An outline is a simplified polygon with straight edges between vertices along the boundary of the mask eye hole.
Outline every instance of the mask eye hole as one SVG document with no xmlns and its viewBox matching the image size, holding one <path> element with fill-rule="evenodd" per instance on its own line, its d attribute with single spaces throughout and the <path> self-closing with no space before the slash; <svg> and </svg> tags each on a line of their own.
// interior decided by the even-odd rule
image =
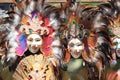
<svg viewBox="0 0 120 80">
<path fill-rule="evenodd" d="M 77 46 L 81 46 L 83 44 L 78 43 L 80 44 L 77 44 Z"/>
<path fill-rule="evenodd" d="M 40 40 L 39 38 L 34 41 L 38 42 L 40 41 Z"/>
<path fill-rule="evenodd" d="M 34 40 L 31 38 L 29 39 L 27 40 L 31 42 Z"/>
<path fill-rule="evenodd" d="M 72 43 L 68 45 L 71 47 L 73 47 L 75 45 Z"/>
</svg>

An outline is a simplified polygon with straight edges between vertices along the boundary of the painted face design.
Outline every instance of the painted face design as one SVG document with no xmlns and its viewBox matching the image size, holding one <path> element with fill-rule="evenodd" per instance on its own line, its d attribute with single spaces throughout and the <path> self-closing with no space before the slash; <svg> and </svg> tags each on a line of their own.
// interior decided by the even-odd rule
<svg viewBox="0 0 120 80">
<path fill-rule="evenodd" d="M 39 51 L 40 47 L 41 46 L 43 42 L 41 36 L 40 36 L 37 34 L 30 34 L 27 38 L 27 43 L 29 51 L 33 53 L 37 53 Z"/>
<path fill-rule="evenodd" d="M 73 58 L 79 58 L 81 55 L 83 49 L 83 45 L 82 40 L 81 42 L 78 38 L 74 38 L 70 40 L 68 44 L 68 49 L 70 52 Z"/>
<path fill-rule="evenodd" d="M 116 38 L 114 39 L 113 40 L 113 45 L 114 43 L 113 47 L 116 52 L 117 56 L 120 57 L 120 38 Z"/>
</svg>

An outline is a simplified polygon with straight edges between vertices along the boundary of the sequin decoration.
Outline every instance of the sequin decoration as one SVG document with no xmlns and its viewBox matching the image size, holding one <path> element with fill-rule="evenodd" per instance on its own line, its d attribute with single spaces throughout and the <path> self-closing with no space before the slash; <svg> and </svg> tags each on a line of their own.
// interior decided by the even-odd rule
<svg viewBox="0 0 120 80">
<path fill-rule="evenodd" d="M 15 72 L 14 73 L 13 78 L 14 76 L 14 80 L 57 80 L 57 76 L 55 76 L 54 69 L 54 68 L 51 62 L 46 58 L 44 58 L 42 54 L 38 55 L 31 55 L 27 57 L 20 61 L 20 62 L 17 67 Z"/>
</svg>

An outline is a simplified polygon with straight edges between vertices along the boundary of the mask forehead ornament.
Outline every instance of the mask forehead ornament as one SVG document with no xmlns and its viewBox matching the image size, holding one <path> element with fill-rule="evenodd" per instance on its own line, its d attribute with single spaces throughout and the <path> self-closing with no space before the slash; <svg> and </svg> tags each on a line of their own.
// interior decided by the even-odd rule
<svg viewBox="0 0 120 80">
<path fill-rule="evenodd" d="M 78 18 L 75 17 L 77 17 L 73 11 L 72 15 L 70 15 L 69 22 L 68 21 L 69 32 L 70 36 L 76 37 L 79 33 L 79 30 L 78 32 L 79 28 L 78 26 L 79 22 Z"/>
<path fill-rule="evenodd" d="M 44 35 L 46 31 L 47 35 L 49 33 L 49 29 L 48 31 L 47 27 L 44 27 L 47 25 L 44 25 L 44 23 L 42 19 L 42 15 L 38 13 L 34 13 L 33 11 L 32 16 L 33 17 L 30 17 L 26 15 L 25 14 L 21 20 L 21 23 L 20 28 L 19 28 L 22 33 L 29 34 L 36 32 L 40 35 Z"/>
</svg>

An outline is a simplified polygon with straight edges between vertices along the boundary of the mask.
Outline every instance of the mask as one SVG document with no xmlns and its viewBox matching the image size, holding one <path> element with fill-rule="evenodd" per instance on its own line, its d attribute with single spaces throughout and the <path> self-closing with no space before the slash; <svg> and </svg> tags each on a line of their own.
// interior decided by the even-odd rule
<svg viewBox="0 0 120 80">
<path fill-rule="evenodd" d="M 30 34 L 27 38 L 27 43 L 29 51 L 33 53 L 37 53 L 39 50 L 43 42 L 41 36 L 40 36 L 37 34 Z"/>
<path fill-rule="evenodd" d="M 78 38 L 74 38 L 70 40 L 68 44 L 68 49 L 70 52 L 73 58 L 79 58 L 81 55 L 83 49 L 83 45 L 82 40 L 81 42 Z"/>
</svg>

